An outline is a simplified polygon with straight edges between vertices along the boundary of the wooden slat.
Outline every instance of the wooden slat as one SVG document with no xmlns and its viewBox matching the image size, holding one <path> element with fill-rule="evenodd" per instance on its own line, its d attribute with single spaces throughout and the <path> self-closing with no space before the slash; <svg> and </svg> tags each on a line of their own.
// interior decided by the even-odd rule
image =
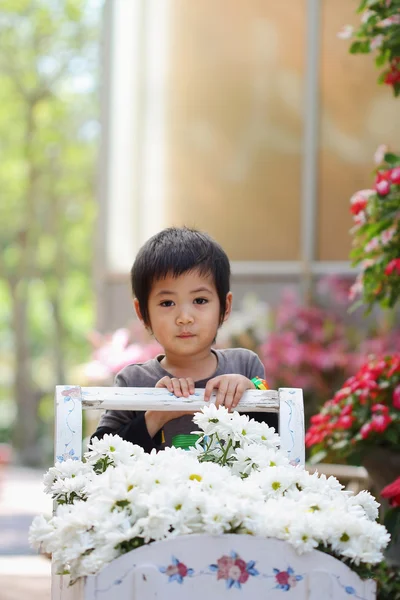
<svg viewBox="0 0 400 600">
<path fill-rule="evenodd" d="M 164 388 L 94 387 L 82 387 L 82 408 L 89 409 L 135 410 L 184 411 L 197 411 L 208 405 L 204 400 L 204 389 L 195 388 L 195 393 L 188 398 L 177 398 Z M 279 412 L 279 396 L 277 391 L 247 390 L 243 395 L 237 407 L 238 412 Z M 215 402 L 215 392 L 211 398 L 210 402 Z"/>
</svg>

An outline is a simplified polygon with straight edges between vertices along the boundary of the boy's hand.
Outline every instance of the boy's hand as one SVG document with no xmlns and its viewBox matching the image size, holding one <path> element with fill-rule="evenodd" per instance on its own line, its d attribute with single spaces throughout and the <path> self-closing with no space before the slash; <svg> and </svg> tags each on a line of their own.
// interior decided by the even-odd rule
<svg viewBox="0 0 400 600">
<path fill-rule="evenodd" d="M 235 408 L 239 402 L 244 392 L 249 389 L 255 389 L 253 382 L 244 376 L 235 374 L 227 374 L 210 379 L 205 387 L 204 400 L 209 401 L 213 390 L 217 388 L 216 405 L 218 407 L 224 405 L 229 411 Z"/>
<path fill-rule="evenodd" d="M 150 410 L 145 413 L 146 426 L 151 437 L 152 437 L 167 423 L 172 420 L 189 414 L 193 415 L 195 411 L 158 411 Z M 187 378 L 172 378 L 165 376 L 156 383 L 155 388 L 165 388 L 177 397 L 188 397 L 195 392 L 194 380 Z"/>
<path fill-rule="evenodd" d="M 155 388 L 167 388 L 169 392 L 173 393 L 176 397 L 188 397 L 195 393 L 195 387 L 193 379 L 189 378 L 172 378 L 165 376 L 156 383 Z"/>
</svg>

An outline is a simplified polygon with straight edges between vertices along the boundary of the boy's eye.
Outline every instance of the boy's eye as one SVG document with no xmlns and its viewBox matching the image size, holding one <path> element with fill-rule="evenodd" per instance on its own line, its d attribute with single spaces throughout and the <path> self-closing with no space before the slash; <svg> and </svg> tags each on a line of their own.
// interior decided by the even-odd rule
<svg viewBox="0 0 400 600">
<path fill-rule="evenodd" d="M 169 307 L 173 305 L 173 301 L 169 300 L 165 300 L 160 303 L 160 306 L 167 307 Z"/>
<path fill-rule="evenodd" d="M 196 298 L 194 301 L 194 303 L 202 305 L 203 304 L 207 303 L 209 301 L 205 298 Z"/>
</svg>

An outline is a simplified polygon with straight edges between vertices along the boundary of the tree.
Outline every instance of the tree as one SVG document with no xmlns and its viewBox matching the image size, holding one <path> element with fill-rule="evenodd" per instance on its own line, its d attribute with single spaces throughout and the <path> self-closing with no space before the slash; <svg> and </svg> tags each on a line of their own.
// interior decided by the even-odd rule
<svg viewBox="0 0 400 600">
<path fill-rule="evenodd" d="M 100 0 L 0 0 L 0 42 L 2 50 L 0 61 L 0 186 L 2 198 L 0 204 L 0 293 L 10 312 L 0 322 L 4 335 L 3 353 L 12 351 L 14 364 L 11 386 L 2 396 L 12 395 L 17 407 L 14 431 L 14 442 L 22 462 L 32 464 L 39 462 L 41 451 L 38 441 L 38 407 L 43 396 L 51 391 L 55 383 L 65 383 L 68 366 L 82 359 L 85 348 L 84 330 L 91 325 L 93 310 L 91 278 L 93 246 L 93 222 L 95 214 L 94 171 L 98 132 L 97 81 L 100 13 Z"/>
</svg>

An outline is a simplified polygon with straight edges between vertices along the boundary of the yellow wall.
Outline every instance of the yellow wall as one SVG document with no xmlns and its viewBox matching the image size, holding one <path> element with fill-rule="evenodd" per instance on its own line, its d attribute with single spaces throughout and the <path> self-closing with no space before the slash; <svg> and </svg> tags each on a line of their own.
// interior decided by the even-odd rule
<svg viewBox="0 0 400 600">
<path fill-rule="evenodd" d="M 193 225 L 206 230 L 221 242 L 232 260 L 296 260 L 300 258 L 301 174 L 303 155 L 304 92 L 306 22 L 306 0 L 173 0 L 171 4 L 167 85 L 166 140 L 167 172 L 166 225 Z M 398 109 L 389 89 L 375 84 L 379 71 L 374 67 L 372 56 L 351 56 L 348 52 L 349 43 L 338 39 L 336 34 L 343 24 L 358 21 L 354 14 L 358 3 L 347 0 L 323 0 L 322 5 L 320 69 L 320 137 L 318 177 L 317 260 L 347 260 L 350 247 L 349 197 L 356 189 L 369 186 L 373 152 L 381 142 L 395 144 Z"/>
</svg>

